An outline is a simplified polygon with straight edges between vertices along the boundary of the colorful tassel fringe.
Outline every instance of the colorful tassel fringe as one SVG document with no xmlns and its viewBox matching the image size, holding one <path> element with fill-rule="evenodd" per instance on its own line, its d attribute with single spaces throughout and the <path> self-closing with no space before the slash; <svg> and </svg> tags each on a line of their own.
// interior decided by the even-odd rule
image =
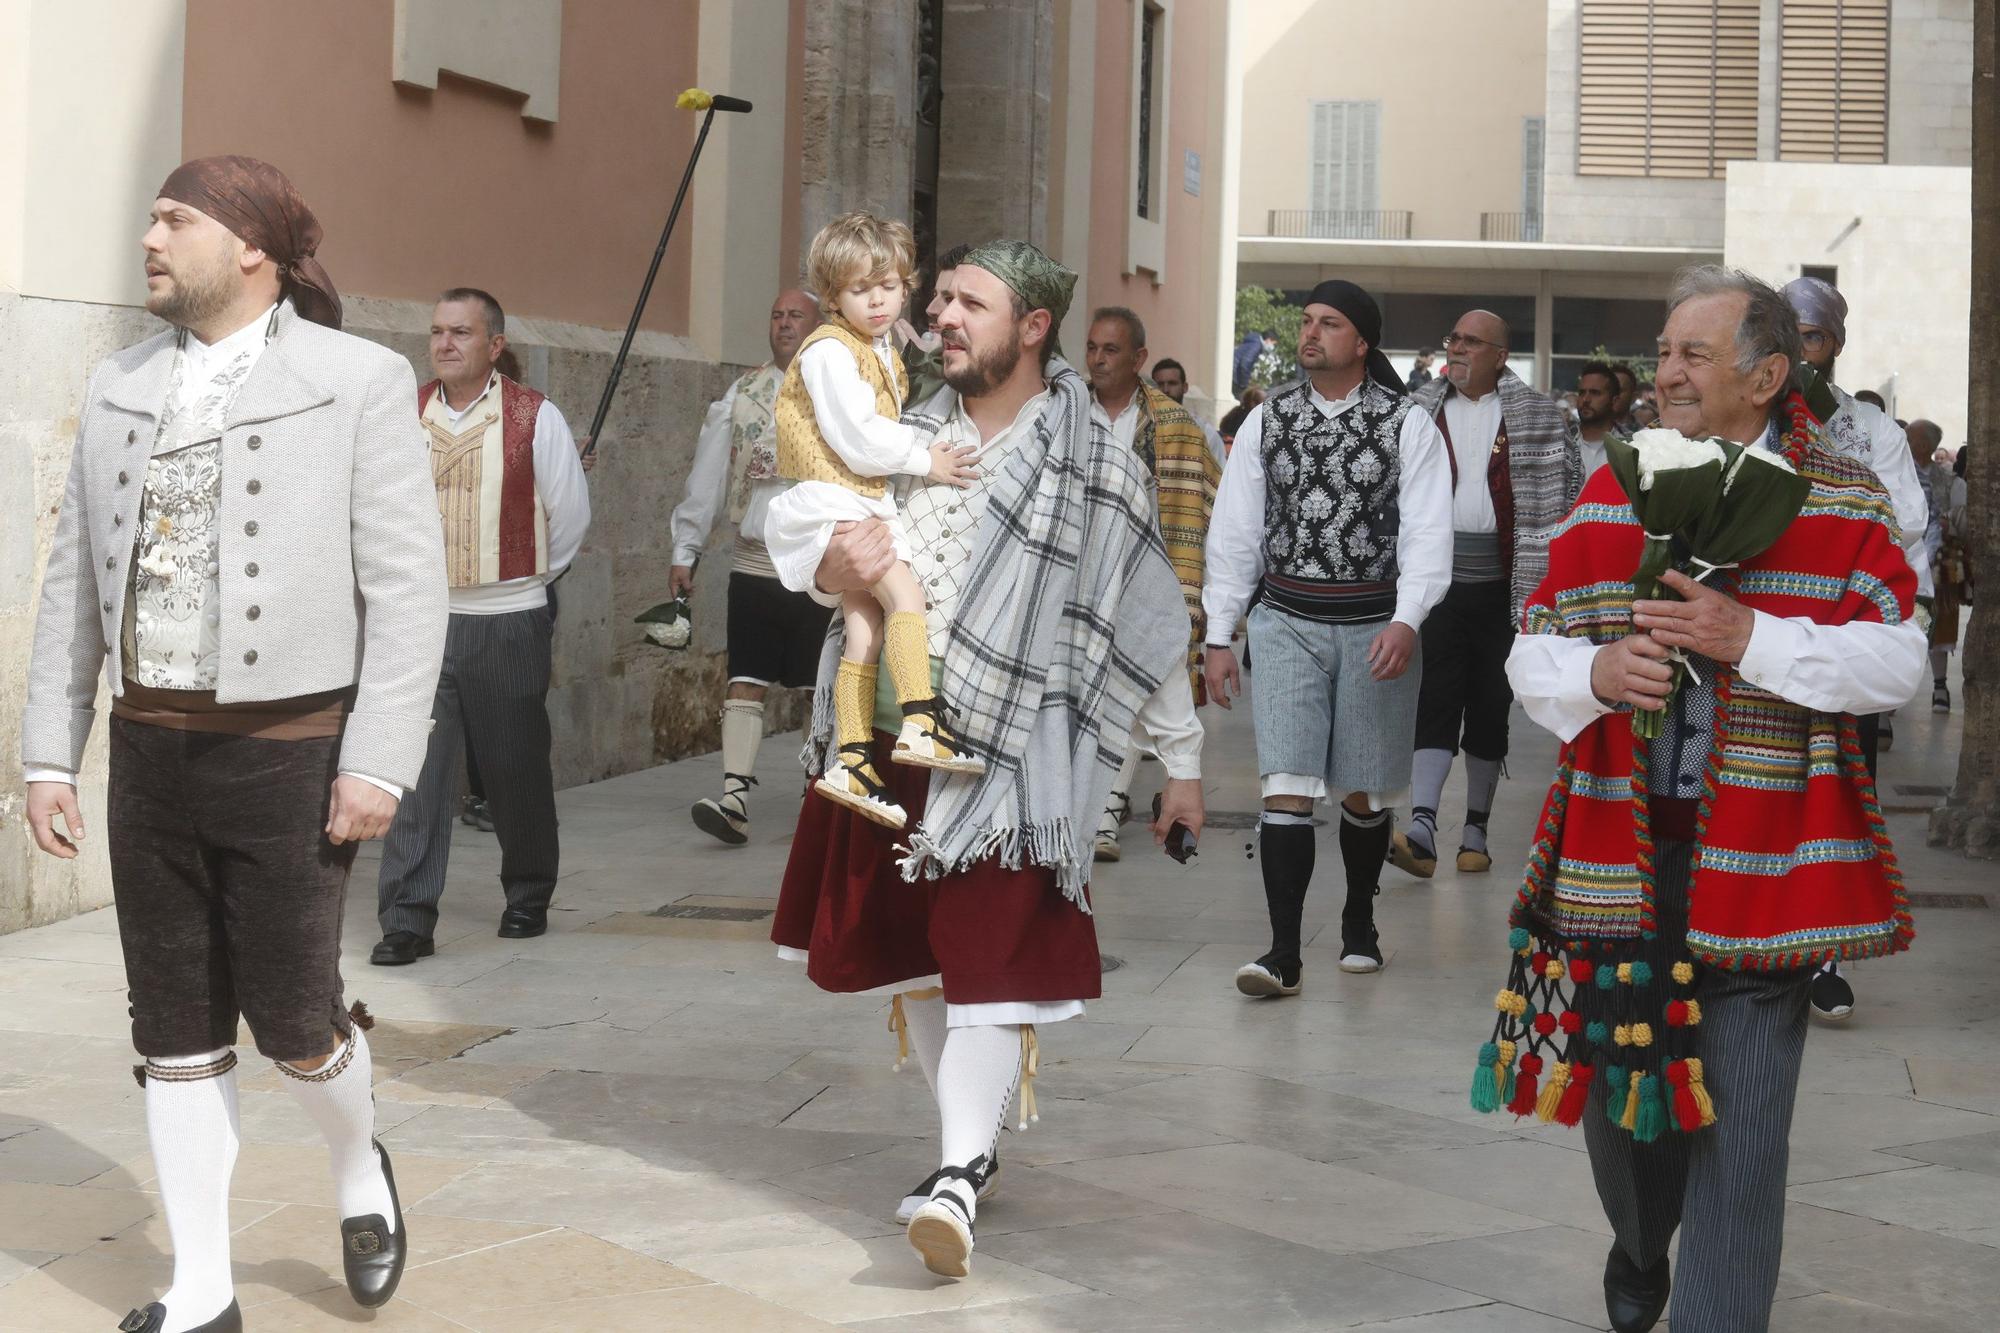
<svg viewBox="0 0 2000 1333">
<path fill-rule="evenodd" d="M 1470 1107 L 1477 1112 L 1488 1113 L 1497 1110 L 1500 1104 L 1500 1085 L 1495 1069 L 1499 1058 L 1499 1045 L 1494 1042 L 1486 1042 L 1479 1050 L 1470 1093 Z"/>
<path fill-rule="evenodd" d="M 1595 1071 L 1594 1066 L 1579 1062 L 1573 1068 L 1568 1086 L 1564 1091 L 1555 1116 L 1557 1123 L 1570 1127 L 1580 1124 L 1586 1108 Z"/>
<path fill-rule="evenodd" d="M 1534 1108 L 1534 1114 L 1539 1122 L 1548 1123 L 1555 1121 L 1571 1076 L 1571 1065 L 1564 1061 L 1557 1061 L 1550 1070 L 1548 1079 L 1542 1088 Z"/>
</svg>

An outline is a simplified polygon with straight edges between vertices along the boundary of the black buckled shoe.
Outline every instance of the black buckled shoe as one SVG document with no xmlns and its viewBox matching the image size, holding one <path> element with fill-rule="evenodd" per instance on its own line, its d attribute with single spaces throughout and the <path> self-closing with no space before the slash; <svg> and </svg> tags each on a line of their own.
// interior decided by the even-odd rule
<svg viewBox="0 0 2000 1333">
<path fill-rule="evenodd" d="M 1671 1286 L 1669 1260 L 1664 1254 L 1651 1269 L 1641 1269 L 1615 1241 L 1607 1258 L 1603 1281 L 1607 1313 L 1613 1333 L 1645 1333 L 1654 1328 L 1667 1306 Z"/>
<path fill-rule="evenodd" d="M 130 1310 L 117 1327 L 118 1333 L 159 1333 L 165 1326 L 167 1311 L 163 1304 L 154 1301 L 141 1309 Z M 217 1316 L 194 1329 L 190 1333 L 242 1333 L 243 1323 L 239 1303 L 233 1299 L 231 1303 Z"/>
<path fill-rule="evenodd" d="M 380 1307 L 392 1298 L 403 1273 L 407 1255 L 407 1235 L 389 1156 L 378 1140 L 374 1144 L 389 1191 L 395 1227 L 392 1234 L 384 1218 L 376 1213 L 340 1220 L 343 1265 L 346 1283 L 355 1302 L 366 1308 Z"/>
<path fill-rule="evenodd" d="M 520 939 L 538 937 L 547 932 L 547 908 L 508 908 L 503 912 L 497 933 L 499 938 Z"/>
<path fill-rule="evenodd" d="M 434 941 L 406 931 L 395 931 L 387 934 L 371 951 L 370 964 L 385 966 L 409 965 L 421 958 L 432 956 L 435 951 Z"/>
</svg>

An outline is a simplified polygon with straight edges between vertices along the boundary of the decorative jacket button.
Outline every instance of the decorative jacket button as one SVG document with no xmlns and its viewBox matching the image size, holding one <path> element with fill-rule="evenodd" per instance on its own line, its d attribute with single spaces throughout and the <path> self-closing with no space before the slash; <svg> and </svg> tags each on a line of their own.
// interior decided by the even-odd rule
<svg viewBox="0 0 2000 1333">
<path fill-rule="evenodd" d="M 116 563 L 116 556 L 108 556 L 106 560 L 106 570 L 114 570 Z"/>
<path fill-rule="evenodd" d="M 245 652 L 243 656 L 243 660 L 246 665 L 254 665 L 258 658 L 258 653 L 254 648 Z"/>
<path fill-rule="evenodd" d="M 244 531 L 247 536 L 256 536 L 259 530 L 259 524 L 253 520 L 248 522 L 244 526 Z"/>
<path fill-rule="evenodd" d="M 257 620 L 260 616 L 261 612 L 258 606 L 253 604 L 246 609 L 246 619 L 253 621 Z"/>
<path fill-rule="evenodd" d="M 114 527 L 122 526 L 122 515 L 114 513 L 113 519 Z"/>
<path fill-rule="evenodd" d="M 128 430 L 128 433 L 126 442 L 128 445 L 136 442 L 136 438 L 137 434 L 136 430 Z"/>
<path fill-rule="evenodd" d="M 252 434 L 247 441 L 247 447 L 252 450 L 258 450 L 261 446 L 261 436 Z"/>
<path fill-rule="evenodd" d="M 253 495 L 259 494 L 261 490 L 261 482 L 253 478 L 246 483 L 246 493 Z"/>
<path fill-rule="evenodd" d="M 102 610 L 105 614 L 109 614 L 112 610 L 112 604 L 108 599 L 101 603 Z"/>
<path fill-rule="evenodd" d="M 128 483 L 129 479 L 128 474 L 124 471 L 119 471 L 117 478 L 118 484 L 122 486 Z"/>
<path fill-rule="evenodd" d="M 245 572 L 246 576 L 254 578 L 259 574 L 259 565 L 255 562 L 251 562 L 245 565 Z"/>
</svg>

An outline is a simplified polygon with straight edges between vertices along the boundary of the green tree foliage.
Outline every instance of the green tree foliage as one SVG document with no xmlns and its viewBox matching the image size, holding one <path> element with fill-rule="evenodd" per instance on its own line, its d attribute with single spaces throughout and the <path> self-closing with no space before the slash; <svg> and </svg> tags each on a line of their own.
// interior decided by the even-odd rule
<svg viewBox="0 0 2000 1333">
<path fill-rule="evenodd" d="M 1239 344 L 1248 333 L 1275 330 L 1276 350 L 1260 357 L 1252 376 L 1253 386 L 1264 387 L 1296 377 L 1295 357 L 1303 309 L 1287 302 L 1280 291 L 1254 286 L 1238 288 L 1235 317 L 1235 339 Z"/>
</svg>

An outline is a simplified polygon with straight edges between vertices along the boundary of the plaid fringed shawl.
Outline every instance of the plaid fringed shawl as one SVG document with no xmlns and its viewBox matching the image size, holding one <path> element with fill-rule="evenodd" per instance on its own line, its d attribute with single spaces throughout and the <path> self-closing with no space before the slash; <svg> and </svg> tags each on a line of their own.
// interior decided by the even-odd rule
<svg viewBox="0 0 2000 1333">
<path fill-rule="evenodd" d="M 943 657 L 941 690 L 965 737 L 989 763 L 983 775 L 934 774 L 925 818 L 911 836 L 903 875 L 938 878 L 995 855 L 1008 869 L 1030 864 L 1053 868 L 1065 897 L 1086 911 L 1094 826 L 1125 756 L 1137 711 L 1182 660 L 1190 631 L 1186 609 L 1154 519 L 1149 483 L 1139 459 L 1091 421 L 1086 383 L 1058 357 L 1047 366 L 1051 396 L 1031 435 L 1010 453 L 994 479 Z M 830 684 L 842 635 L 837 617 L 823 663 L 804 755 L 810 771 L 821 765 L 833 724 Z M 934 436 L 957 405 L 949 389 L 902 419 Z"/>
</svg>

